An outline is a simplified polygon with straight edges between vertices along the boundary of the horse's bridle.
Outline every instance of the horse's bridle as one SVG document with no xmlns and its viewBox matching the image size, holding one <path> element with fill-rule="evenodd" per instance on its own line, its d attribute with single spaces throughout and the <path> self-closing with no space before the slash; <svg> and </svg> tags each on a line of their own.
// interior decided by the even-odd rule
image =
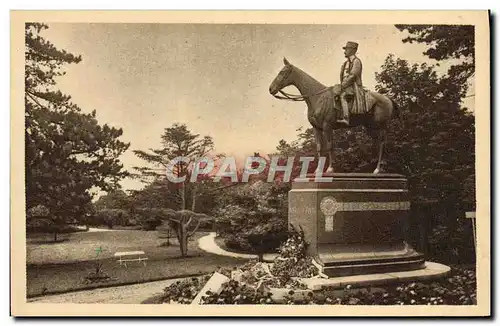
<svg viewBox="0 0 500 326">
<path fill-rule="evenodd" d="M 313 96 L 318 95 L 328 90 L 328 87 L 325 87 L 325 88 L 313 94 L 305 95 L 301 95 L 291 94 L 287 93 L 282 90 L 277 91 L 283 95 L 284 96 L 280 96 L 276 94 L 273 95 L 275 98 L 293 101 L 304 101 L 309 98 Z"/>
<path fill-rule="evenodd" d="M 309 98 L 313 96 L 318 95 L 328 90 L 328 87 L 325 87 L 325 88 L 313 94 L 307 95 L 298 95 L 286 93 L 286 92 L 280 89 L 278 92 L 284 96 L 280 96 L 276 94 L 272 94 L 275 98 L 280 99 L 292 101 L 304 101 Z M 293 67 L 292 67 L 285 77 L 282 79 L 285 80 L 288 78 L 291 73 L 293 69 Z"/>
</svg>

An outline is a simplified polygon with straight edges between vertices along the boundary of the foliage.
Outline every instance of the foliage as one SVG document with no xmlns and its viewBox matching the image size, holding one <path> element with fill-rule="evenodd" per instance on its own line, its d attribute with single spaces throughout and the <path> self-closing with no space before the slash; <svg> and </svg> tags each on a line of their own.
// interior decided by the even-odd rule
<svg viewBox="0 0 500 326">
<path fill-rule="evenodd" d="M 106 225 L 111 230 L 115 225 L 127 226 L 132 225 L 129 222 L 129 215 L 127 211 L 122 209 L 102 209 L 97 212 L 95 217 L 90 224 L 95 225 Z"/>
<path fill-rule="evenodd" d="M 375 159 L 379 149 L 374 147 L 376 145 L 372 138 L 365 131 L 363 127 L 356 127 L 348 129 L 334 130 L 334 141 L 335 145 L 334 149 L 335 159 L 333 166 L 335 172 L 363 172 L 370 173 L 375 169 L 376 163 Z M 297 139 L 289 143 L 284 140 L 280 140 L 279 144 L 276 148 L 276 152 L 272 155 L 277 155 L 283 158 L 291 156 L 295 157 L 291 181 L 301 173 L 301 164 L 299 160 L 300 157 L 315 157 L 315 160 L 309 164 L 307 173 L 313 173 L 318 165 L 317 154 L 314 135 L 312 128 L 303 129 L 302 127 L 298 129 Z"/>
<path fill-rule="evenodd" d="M 141 225 L 141 228 L 146 231 L 151 231 L 156 230 L 156 228 L 160 226 L 170 210 L 166 209 L 144 208 L 134 208 L 131 210 L 131 214 L 134 218 L 137 224 Z"/>
<path fill-rule="evenodd" d="M 352 288 L 349 284 L 341 290 L 326 288 L 317 291 L 311 292 L 304 296 L 294 296 L 296 289 L 290 289 L 287 295 L 282 300 L 276 301 L 272 299 L 272 291 L 258 290 L 243 283 L 232 280 L 224 284 L 221 293 L 208 293 L 203 300 L 203 304 L 297 304 L 302 305 L 307 304 L 328 305 L 473 305 L 477 304 L 476 286 L 476 277 L 475 270 L 456 268 L 448 278 L 439 281 L 421 282 L 410 282 L 388 285 L 383 287 L 369 288 Z"/>
<path fill-rule="evenodd" d="M 287 187 L 274 184 L 270 184 L 262 181 L 255 181 L 257 182 L 244 184 L 230 189 L 219 200 L 218 209 L 216 212 L 216 226 L 218 234 L 222 237 L 229 248 L 244 250 L 261 254 L 268 252 L 276 251 L 282 241 L 286 240 L 287 234 Z"/>
<path fill-rule="evenodd" d="M 447 224 L 437 223 L 432 229 L 428 241 L 429 242 L 428 255 L 431 259 L 448 264 L 466 264 L 475 263 L 476 259 L 476 248 L 471 224 L 471 220 L 462 217 L 457 219 L 456 223 L 451 225 Z"/>
<path fill-rule="evenodd" d="M 162 225 L 162 221 L 155 218 L 148 218 L 148 219 L 142 222 L 142 229 L 146 231 L 155 231 L 158 226 Z"/>
<path fill-rule="evenodd" d="M 27 216 L 28 218 L 41 217 L 47 217 L 50 213 L 46 206 L 39 204 L 41 205 L 34 206 L 27 210 Z"/>
<path fill-rule="evenodd" d="M 27 220 L 26 229 L 27 234 L 50 234 L 54 235 L 52 241 L 56 242 L 65 240 L 65 238 L 59 238 L 58 235 L 79 232 L 82 230 L 73 225 L 64 223 L 58 223 L 53 221 L 52 217 L 35 217 Z"/>
<path fill-rule="evenodd" d="M 451 67 L 449 72 L 464 82 L 474 74 L 475 70 L 475 29 L 473 25 L 395 25 L 401 31 L 407 31 L 410 35 L 403 39 L 403 43 L 425 43 L 428 47 L 424 54 L 430 58 L 438 60 L 453 59 L 465 59 L 461 63 Z"/>
<path fill-rule="evenodd" d="M 93 266 L 93 270 L 87 274 L 84 279 L 84 283 L 88 284 L 92 283 L 96 283 L 110 281 L 111 277 L 105 272 L 103 264 L 100 261 L 96 260 Z"/>
<path fill-rule="evenodd" d="M 215 146 L 211 137 L 192 133 L 185 124 L 174 123 L 171 127 L 165 128 L 164 133 L 161 135 L 162 147 L 158 149 L 152 149 L 148 152 L 140 150 L 133 150 L 136 155 L 154 167 L 145 166 L 134 168 L 139 172 L 139 176 L 146 180 L 153 178 L 153 182 L 160 182 L 163 187 L 167 186 L 169 191 L 162 194 L 169 197 L 169 201 L 176 203 L 175 210 L 183 210 L 189 207 L 194 211 L 197 207 L 196 202 L 197 197 L 204 192 L 204 188 L 209 187 L 211 183 L 202 183 L 203 180 L 210 179 L 205 175 L 199 175 L 196 182 L 189 182 L 192 174 L 195 167 L 185 162 L 179 161 L 174 166 L 170 166 L 172 161 L 176 158 L 181 157 L 187 158 L 192 162 L 204 158 L 214 150 Z M 167 180 L 164 173 L 166 168 L 173 177 L 181 178 L 185 178 L 184 182 L 175 183 Z M 213 155 L 215 159 L 220 156 Z"/>
<path fill-rule="evenodd" d="M 178 201 L 178 187 L 164 178 L 157 178 L 140 190 L 132 190 L 128 198 L 128 206 L 131 211 L 138 209 L 147 209 L 145 208 L 154 209 L 169 209 L 176 210 L 180 209 L 180 205 Z"/>
<path fill-rule="evenodd" d="M 127 175 L 118 159 L 130 145 L 117 140 L 122 134 L 122 130 L 98 123 L 95 110 L 90 113 L 85 113 L 75 104 L 71 102 L 71 97 L 63 94 L 56 88 L 56 79 L 65 74 L 62 69 L 65 64 L 79 63 L 82 58 L 56 48 L 53 44 L 43 38 L 40 34 L 48 26 L 38 23 L 26 23 L 25 28 L 25 135 L 26 205 L 28 209 L 42 204 L 50 211 L 53 224 L 61 226 L 71 219 L 84 219 L 90 209 L 92 188 L 96 187 L 106 190 L 112 189 L 120 179 Z"/>
<path fill-rule="evenodd" d="M 475 270 L 457 268 L 453 270 L 452 275 L 446 279 L 438 281 L 428 282 L 410 282 L 385 286 L 382 288 L 370 288 L 352 289 L 351 286 L 346 286 L 342 292 L 329 289 L 325 289 L 315 292 L 304 300 L 297 301 L 288 299 L 286 304 L 325 304 L 348 305 L 473 305 L 477 304 L 476 291 L 476 277 Z"/>
<path fill-rule="evenodd" d="M 125 209 L 128 205 L 128 201 L 127 194 L 123 190 L 119 189 L 113 189 L 105 195 L 100 196 L 98 200 L 95 203 L 96 209 L 100 210 L 101 209 Z"/>
<path fill-rule="evenodd" d="M 169 303 L 190 304 L 206 283 L 209 279 L 211 275 L 204 275 L 206 276 L 188 278 L 174 283 L 165 288 L 161 297 L 160 298 L 160 303 Z"/>
<path fill-rule="evenodd" d="M 181 203 L 179 200 L 179 185 L 168 181 L 165 177 L 158 177 L 150 183 L 144 186 L 144 188 L 139 190 L 132 190 L 126 201 L 126 206 L 132 213 L 138 209 L 160 209 L 181 210 Z M 186 198 L 191 199 L 195 196 L 195 211 L 199 213 L 203 213 L 211 215 L 216 203 L 214 198 L 219 194 L 211 188 L 215 188 L 215 183 L 207 181 L 197 184 L 197 191 L 193 194 L 193 188 L 189 186 L 186 189 Z M 192 206 L 192 202 L 188 201 L 185 206 Z"/>
<path fill-rule="evenodd" d="M 203 304 L 275 304 L 271 297 L 273 295 L 269 291 L 257 290 L 242 283 L 232 280 L 224 284 L 220 293 L 216 294 L 209 291 L 203 297 Z"/>
<path fill-rule="evenodd" d="M 318 270 L 312 263 L 312 257 L 307 255 L 307 249 L 308 245 L 305 240 L 303 229 L 297 230 L 292 226 L 287 240 L 280 245 L 279 254 L 275 259 L 270 272 L 279 280 L 272 286 L 277 287 L 287 287 L 286 285 L 293 281 L 293 277 L 308 278 L 318 275 Z"/>
<path fill-rule="evenodd" d="M 93 270 L 90 272 L 88 274 L 84 279 L 84 283 L 88 284 L 91 283 L 95 283 L 109 281 L 111 280 L 111 277 L 105 272 L 103 263 L 99 260 L 99 257 L 102 251 L 102 247 L 98 247 L 96 250 L 97 254 L 93 264 Z"/>
<path fill-rule="evenodd" d="M 452 91 L 457 84 L 447 82 L 444 76 L 439 82 L 418 87 L 413 93 L 416 98 L 409 101 L 408 107 L 403 108 L 400 119 L 390 124 L 389 139 L 386 149 L 388 172 L 395 172 L 403 174 L 408 178 L 412 205 L 433 205 L 431 227 L 442 232 L 432 231 L 436 236 L 431 241 L 430 256 L 438 259 L 455 257 L 457 253 L 464 254 L 462 258 L 473 257 L 470 253 L 473 248 L 471 232 L 461 232 L 460 221 L 463 220 L 464 211 L 474 209 L 475 199 L 475 119 L 473 114 L 464 109 L 459 108 L 459 100 L 453 96 L 446 96 L 447 92 Z M 396 68 L 387 75 L 400 76 L 394 80 L 408 79 L 405 60 L 392 61 L 388 57 L 389 66 Z M 377 75 L 379 83 L 392 94 L 397 95 L 399 85 L 383 78 L 384 74 Z M 429 73 L 423 69 L 413 71 L 409 78 L 418 80 Z M 431 243 L 441 238 L 442 243 Z M 450 242 L 451 237 L 457 240 Z"/>
<path fill-rule="evenodd" d="M 265 287 L 270 288 L 303 289 L 307 288 L 304 284 L 300 283 L 296 278 L 309 278 L 318 275 L 318 270 L 312 263 L 312 257 L 307 255 L 307 244 L 305 241 L 303 230 L 295 230 L 292 226 L 288 236 L 288 239 L 281 244 L 278 255 L 274 259 L 272 264 L 260 262 L 251 261 L 239 267 L 231 273 L 230 277 L 234 280 L 255 288 Z"/>
<path fill-rule="evenodd" d="M 48 209 L 43 205 L 37 205 L 27 210 L 26 231 L 29 232 L 48 232 L 52 233 L 53 225 L 48 217 L 50 213 Z"/>
<path fill-rule="evenodd" d="M 377 83 L 375 90 L 390 97 L 403 109 L 409 108 L 410 104 L 417 101 L 423 105 L 427 105 L 431 104 L 433 100 L 437 99 L 446 89 L 439 84 L 439 74 L 435 71 L 435 67 L 426 63 L 418 64 L 411 64 L 406 60 L 400 58 L 396 58 L 393 54 L 389 54 L 380 69 L 380 72 L 376 72 L 375 76 Z"/>
</svg>

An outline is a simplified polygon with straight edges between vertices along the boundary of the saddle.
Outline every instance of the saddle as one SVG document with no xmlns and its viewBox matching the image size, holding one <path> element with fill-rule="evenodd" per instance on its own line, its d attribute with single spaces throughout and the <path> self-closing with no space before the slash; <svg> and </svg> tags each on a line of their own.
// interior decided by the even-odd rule
<svg viewBox="0 0 500 326">
<path fill-rule="evenodd" d="M 376 100 L 371 91 L 363 87 L 364 88 L 359 87 L 353 92 L 349 94 L 353 101 L 352 106 L 350 110 L 350 114 L 355 115 L 368 113 L 372 109 L 375 104 Z M 337 110 L 338 115 L 342 115 L 342 107 L 339 99 L 336 104 L 335 98 L 336 92 L 339 92 L 337 85 L 328 87 L 326 91 L 323 93 L 319 99 L 320 107 L 321 105 L 322 110 Z"/>
</svg>

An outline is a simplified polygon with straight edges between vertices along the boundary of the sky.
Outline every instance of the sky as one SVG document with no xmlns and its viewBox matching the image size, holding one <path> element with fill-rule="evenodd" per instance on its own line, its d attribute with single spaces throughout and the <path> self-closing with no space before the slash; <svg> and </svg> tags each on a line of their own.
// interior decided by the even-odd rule
<svg viewBox="0 0 500 326">
<path fill-rule="evenodd" d="M 131 170 L 135 166 L 144 166 L 145 162 L 134 155 L 132 150 L 146 150 L 160 147 L 160 134 L 174 123 L 185 123 L 193 133 L 212 136 L 217 152 L 235 156 L 240 161 L 256 152 L 263 154 L 274 152 L 280 139 L 291 141 L 296 139 L 298 127 L 308 127 L 305 102 L 278 101 L 268 93 L 269 85 L 283 66 L 283 57 L 325 85 L 339 84 L 340 67 L 345 59 L 342 48 L 348 40 L 360 43 L 357 55 L 363 62 L 363 84 L 374 91 L 375 77 L 389 52 L 412 63 L 437 63 L 421 54 L 427 49 L 424 45 L 401 43 L 406 34 L 399 31 L 392 25 L 272 25 L 242 24 L 238 25 L 194 24 L 132 24 L 52 23 L 41 35 L 59 48 L 83 57 L 81 63 L 65 66 L 66 75 L 57 80 L 57 86 L 62 92 L 72 96 L 72 100 L 86 113 L 96 109 L 98 121 L 124 130 L 122 141 L 131 143 L 130 149 L 121 156 L 125 169 Z M 121 182 L 124 189 L 141 189 L 144 185 L 137 180 L 126 179 Z M 464 105 L 474 111 L 474 97 L 466 98 Z M 444 72 L 448 66 L 444 63 L 439 69 Z M 473 84 L 468 93 L 474 93 Z M 286 89 L 290 92 L 297 93 L 295 89 Z"/>
</svg>

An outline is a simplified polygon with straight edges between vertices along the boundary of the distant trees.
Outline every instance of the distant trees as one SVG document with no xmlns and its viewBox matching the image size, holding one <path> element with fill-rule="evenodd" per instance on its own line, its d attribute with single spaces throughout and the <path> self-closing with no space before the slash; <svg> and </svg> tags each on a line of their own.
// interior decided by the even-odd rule
<svg viewBox="0 0 500 326">
<path fill-rule="evenodd" d="M 65 64 L 79 63 L 81 58 L 56 47 L 40 35 L 41 31 L 49 27 L 40 23 L 26 23 L 25 28 L 25 138 L 26 204 L 27 210 L 42 204 L 48 209 L 53 225 L 63 225 L 72 219 L 81 220 L 88 213 L 92 197 L 90 191 L 95 187 L 105 190 L 111 190 L 117 182 L 127 174 L 119 160 L 119 156 L 128 149 L 129 144 L 119 141 L 122 130 L 98 123 L 95 110 L 90 113 L 85 113 L 75 104 L 71 102 L 71 97 L 63 94 L 57 89 L 56 78 L 65 74 L 62 69 Z"/>
<path fill-rule="evenodd" d="M 403 173 L 410 178 L 413 197 L 417 201 L 428 200 L 450 201 L 449 205 L 460 205 L 464 200 L 466 180 L 473 177 L 475 172 L 475 123 L 474 115 L 465 109 L 460 108 L 460 98 L 449 94 L 448 90 L 461 85 L 455 83 L 447 76 L 438 78 L 433 66 L 423 64 L 410 66 L 407 61 L 389 56 L 382 68 L 381 73 L 376 74 L 376 78 L 379 83 L 376 88 L 385 90 L 389 95 L 399 99 L 404 105 L 402 115 L 398 121 L 393 121 L 390 130 L 390 142 L 387 148 L 388 166 L 392 171 Z"/>
<path fill-rule="evenodd" d="M 105 195 L 100 196 L 98 200 L 94 203 L 97 210 L 105 209 L 124 208 L 128 205 L 128 196 L 123 190 L 119 189 L 113 189 Z"/>
<path fill-rule="evenodd" d="M 408 36 L 403 39 L 404 44 L 414 42 L 426 44 L 428 49 L 422 54 L 438 61 L 453 59 L 457 62 L 451 65 L 446 74 L 438 78 L 434 66 L 423 64 L 410 66 L 406 60 L 395 59 L 391 54 L 386 60 L 380 73 L 376 74 L 377 89 L 395 97 L 405 105 L 401 124 L 394 123 L 392 127 L 393 139 L 398 139 L 387 148 L 399 160 L 391 162 L 394 168 L 412 176 L 414 183 L 412 189 L 420 200 L 432 200 L 447 201 L 447 207 L 460 206 L 463 202 L 475 203 L 475 119 L 473 114 L 465 108 L 461 108 L 462 99 L 466 96 L 469 86 L 469 79 L 475 75 L 474 26 L 468 25 L 395 25 L 399 30 L 409 32 Z"/>
</svg>

